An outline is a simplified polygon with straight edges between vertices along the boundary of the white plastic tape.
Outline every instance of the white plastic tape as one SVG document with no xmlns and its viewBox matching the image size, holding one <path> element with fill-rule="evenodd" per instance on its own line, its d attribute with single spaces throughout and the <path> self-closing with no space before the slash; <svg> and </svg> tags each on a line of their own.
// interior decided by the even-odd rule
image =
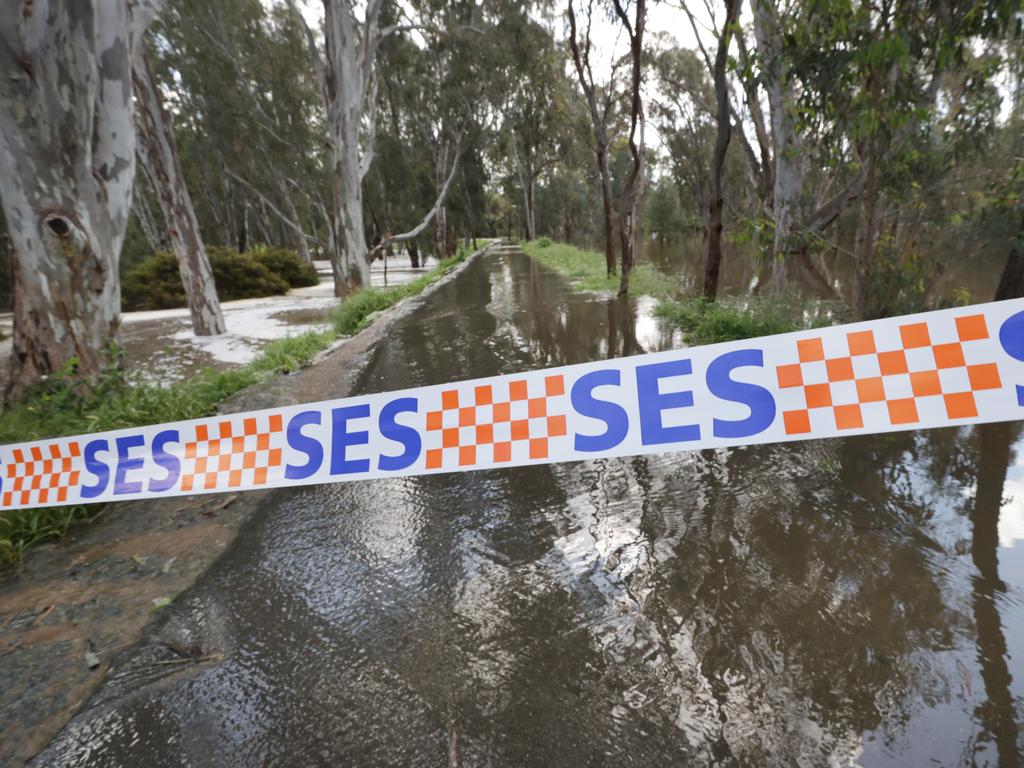
<svg viewBox="0 0 1024 768">
<path fill-rule="evenodd" d="M 438 473 L 905 430 L 1020 419 L 1024 411 L 1024 327 L 1023 299 L 713 345 L 372 395 L 95 434 L 0 446 L 0 509 L 27 508 Z"/>
</svg>

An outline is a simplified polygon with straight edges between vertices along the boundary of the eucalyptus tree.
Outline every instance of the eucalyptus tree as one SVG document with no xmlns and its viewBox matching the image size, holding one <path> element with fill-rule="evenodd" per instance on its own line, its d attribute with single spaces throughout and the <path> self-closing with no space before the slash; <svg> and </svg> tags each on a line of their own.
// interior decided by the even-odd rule
<svg viewBox="0 0 1024 768">
<path fill-rule="evenodd" d="M 607 275 L 611 276 L 615 271 L 614 228 L 613 222 L 611 181 L 608 169 L 609 129 L 613 118 L 616 99 L 614 83 L 621 58 L 613 61 L 607 84 L 598 83 L 595 79 L 592 58 L 593 48 L 591 36 L 596 0 L 587 0 L 582 30 L 578 29 L 573 0 L 569 0 L 567 12 L 569 21 L 569 45 L 574 66 L 589 109 L 593 134 L 595 156 L 602 194 L 602 209 L 604 220 L 604 245 Z"/>
<path fill-rule="evenodd" d="M 615 12 L 626 33 L 629 44 L 630 86 L 628 90 L 630 123 L 629 147 L 633 162 L 623 187 L 620 198 L 619 222 L 621 270 L 619 296 L 628 293 L 630 272 L 635 261 L 636 232 L 639 203 L 643 185 L 644 161 L 644 120 L 642 90 L 644 32 L 646 24 L 646 0 L 635 0 L 634 15 L 632 21 L 620 0 L 613 0 Z"/>
<path fill-rule="evenodd" d="M 557 144 L 561 136 L 560 105 L 566 85 L 562 57 L 557 50 L 551 32 L 529 16 L 524 6 L 508 13 L 499 20 L 494 30 L 495 36 L 502 41 L 503 57 L 498 75 L 505 95 L 501 110 L 503 141 L 501 148 L 509 159 L 518 184 L 523 206 L 524 232 L 528 241 L 536 238 L 535 190 L 540 176 L 557 161 Z"/>
<path fill-rule="evenodd" d="M 900 202 L 918 183 L 927 162 L 951 170 L 956 159 L 955 145 L 962 134 L 976 137 L 996 120 L 999 100 L 984 68 L 965 78 L 979 57 L 996 66 L 998 45 L 1010 27 L 1021 24 L 1012 3 L 998 2 L 979 4 L 964 0 L 934 3 L 929 0 L 885 0 L 877 6 L 854 0 L 831 0 L 825 3 L 798 4 L 796 22 L 787 26 L 788 55 L 800 77 L 800 114 L 820 115 L 827 133 L 853 148 L 863 181 L 859 202 L 854 249 L 857 274 L 854 308 L 865 318 L 889 311 L 876 284 L 886 278 L 886 265 L 878 256 L 896 242 Z"/>
<path fill-rule="evenodd" d="M 162 5 L 161 0 L 103 0 L 56 0 L 30 3 L 7 2 L 0 16 L 0 56 L 3 60 L 0 96 L 0 192 L 14 253 L 14 340 L 6 399 L 10 401 L 49 376 L 73 364 L 85 379 L 97 375 L 105 364 L 104 351 L 110 341 L 119 339 L 120 313 L 118 258 L 129 218 L 135 171 L 135 135 L 132 99 L 132 56 L 145 30 Z"/>
<path fill-rule="evenodd" d="M 223 334 L 226 328 L 204 242 L 178 157 L 172 122 L 166 109 L 145 51 L 145 45 L 141 43 L 133 63 L 133 81 L 136 109 L 136 124 L 140 139 L 138 155 L 152 185 L 164 217 L 172 247 L 176 257 L 195 334 L 202 336 Z"/>
<path fill-rule="evenodd" d="M 734 25 L 738 16 L 739 0 L 724 0 L 726 12 L 723 28 L 719 34 L 718 46 L 713 68 L 713 76 L 716 105 L 716 136 L 714 149 L 711 159 L 709 176 L 710 184 L 710 196 L 708 222 L 708 233 L 705 243 L 705 272 L 703 295 L 705 299 L 715 300 L 717 296 L 719 274 L 722 256 L 721 241 L 724 224 L 723 220 L 724 198 L 722 182 L 726 154 L 730 141 L 732 130 L 726 70 L 729 49 Z"/>
</svg>

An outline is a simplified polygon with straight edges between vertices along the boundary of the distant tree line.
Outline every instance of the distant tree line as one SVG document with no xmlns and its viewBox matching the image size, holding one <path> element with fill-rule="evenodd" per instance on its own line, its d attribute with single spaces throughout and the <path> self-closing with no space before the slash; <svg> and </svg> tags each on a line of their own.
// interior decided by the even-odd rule
<svg viewBox="0 0 1024 768">
<path fill-rule="evenodd" d="M 174 253 L 196 334 L 221 334 L 225 327 L 208 250 L 212 246 L 248 251 L 258 244 L 294 250 L 303 261 L 328 260 L 339 297 L 368 285 L 371 261 L 401 254 L 414 265 L 482 235 L 547 236 L 599 248 L 625 294 L 641 241 L 700 236 L 706 260 L 704 295 L 714 300 L 725 240 L 741 234 L 757 243 L 768 293 L 785 291 L 796 273 L 814 273 L 808 257 L 825 249 L 845 252 L 857 272 L 855 310 L 865 318 L 894 311 L 926 281 L 922 263 L 954 242 L 963 259 L 992 248 L 1008 258 L 1000 296 L 1023 293 L 1024 79 L 1020 0 L 884 0 L 877 4 L 848 0 L 720 0 L 695 17 L 686 3 L 678 6 L 679 23 L 693 30 L 698 48 L 688 49 L 648 29 L 649 0 L 574 0 L 570 2 L 323 0 L 323 24 L 311 24 L 295 0 L 63 0 L 27 5 L 8 0 L 0 19 L 4 76 L 0 80 L 0 300 L 9 295 L 16 318 L 8 402 L 72 362 L 86 381 L 101 369 L 103 350 L 120 335 L 121 273 L 158 250 Z M 618 28 L 615 55 L 598 49 L 597 28 Z"/>
</svg>

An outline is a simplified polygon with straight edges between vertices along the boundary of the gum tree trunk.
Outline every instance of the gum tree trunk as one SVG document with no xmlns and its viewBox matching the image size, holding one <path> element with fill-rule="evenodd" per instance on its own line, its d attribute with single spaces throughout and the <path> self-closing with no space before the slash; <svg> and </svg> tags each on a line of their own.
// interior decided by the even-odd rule
<svg viewBox="0 0 1024 768">
<path fill-rule="evenodd" d="M 444 259 L 448 254 L 449 249 L 447 233 L 447 220 L 446 209 L 443 204 L 437 211 L 435 219 L 435 241 L 438 260 Z M 444 186 L 447 175 L 448 155 L 449 147 L 447 139 L 442 139 L 435 151 L 435 188 L 439 195 Z"/>
<path fill-rule="evenodd" d="M 603 103 L 599 109 L 597 94 L 590 57 L 591 47 L 591 23 L 593 15 L 593 0 L 589 2 L 587 10 L 587 24 L 582 37 L 582 49 L 578 40 L 576 17 L 572 0 L 568 6 L 568 15 L 570 23 L 570 49 L 580 84 L 587 99 L 595 143 L 596 164 L 599 172 L 602 194 L 606 267 L 606 273 L 610 278 L 615 272 L 615 261 L 611 183 L 607 163 L 608 146 L 609 142 L 607 125 L 613 100 L 606 94 Z"/>
<path fill-rule="evenodd" d="M 777 9 L 771 0 L 754 0 L 754 28 L 758 54 L 761 59 L 770 114 L 773 164 L 772 214 L 774 223 L 772 290 L 777 293 L 785 287 L 786 259 L 793 247 L 793 241 L 800 224 L 800 205 L 804 184 L 804 170 L 801 138 L 796 128 L 796 104 L 792 85 L 788 82 L 782 59 L 782 31 Z"/>
<path fill-rule="evenodd" d="M 717 119 L 716 142 L 710 168 L 710 200 L 708 223 L 708 234 L 706 242 L 705 273 L 703 295 L 705 299 L 716 300 L 720 268 L 722 256 L 721 247 L 724 201 L 722 183 L 725 158 L 731 135 L 730 115 L 726 69 L 732 27 L 738 12 L 739 0 L 726 0 L 726 20 L 720 35 L 713 73 L 717 107 Z"/>
<path fill-rule="evenodd" d="M 142 44 L 134 60 L 133 83 L 136 100 L 136 123 L 139 136 L 139 157 L 151 180 L 167 225 L 191 316 L 194 333 L 200 337 L 225 333 L 226 329 L 209 261 L 190 196 L 181 171 L 170 117 L 163 105 L 161 96 Z"/>
<path fill-rule="evenodd" d="M 140 0 L 130 7 L 124 0 L 40 0 L 6 5 L 0 19 L 0 160 L 0 193 L 14 251 L 14 334 L 10 376 L 5 393 L 8 402 L 74 361 L 85 380 L 101 372 L 106 344 L 119 338 L 120 312 L 119 256 L 130 212 L 135 170 L 135 130 L 133 122 L 131 71 L 133 46 L 162 4 L 162 0 Z"/>
<path fill-rule="evenodd" d="M 639 200 L 642 191 L 644 167 L 644 120 L 641 87 L 643 40 L 646 21 L 646 0 L 637 0 L 635 6 L 635 19 L 632 24 L 620 0 L 614 0 L 614 9 L 620 21 L 627 32 L 630 43 L 631 75 L 629 147 L 633 162 L 621 193 L 620 204 L 620 231 L 621 265 L 619 296 L 628 294 L 630 273 L 635 261 L 635 231 Z M 638 145 L 637 138 L 638 126 L 640 132 Z"/>
</svg>

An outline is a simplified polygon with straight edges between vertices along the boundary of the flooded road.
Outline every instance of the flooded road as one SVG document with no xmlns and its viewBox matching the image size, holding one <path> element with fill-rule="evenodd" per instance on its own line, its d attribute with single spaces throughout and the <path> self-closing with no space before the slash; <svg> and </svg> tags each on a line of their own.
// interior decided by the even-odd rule
<svg viewBox="0 0 1024 768">
<path fill-rule="evenodd" d="M 148 641 L 116 667 L 98 694 L 38 760 L 41 765 L 325 765 L 498 766 L 841 765 L 1017 765 L 1024 701 L 1024 477 L 1015 424 L 480 472 L 331 485 L 274 492 L 221 560 L 171 607 Z M 368 393 L 676 347 L 680 339 L 650 317 L 648 304 L 571 293 L 562 279 L 514 251 L 482 256 L 396 325 L 367 368 L 357 391 Z"/>
</svg>

